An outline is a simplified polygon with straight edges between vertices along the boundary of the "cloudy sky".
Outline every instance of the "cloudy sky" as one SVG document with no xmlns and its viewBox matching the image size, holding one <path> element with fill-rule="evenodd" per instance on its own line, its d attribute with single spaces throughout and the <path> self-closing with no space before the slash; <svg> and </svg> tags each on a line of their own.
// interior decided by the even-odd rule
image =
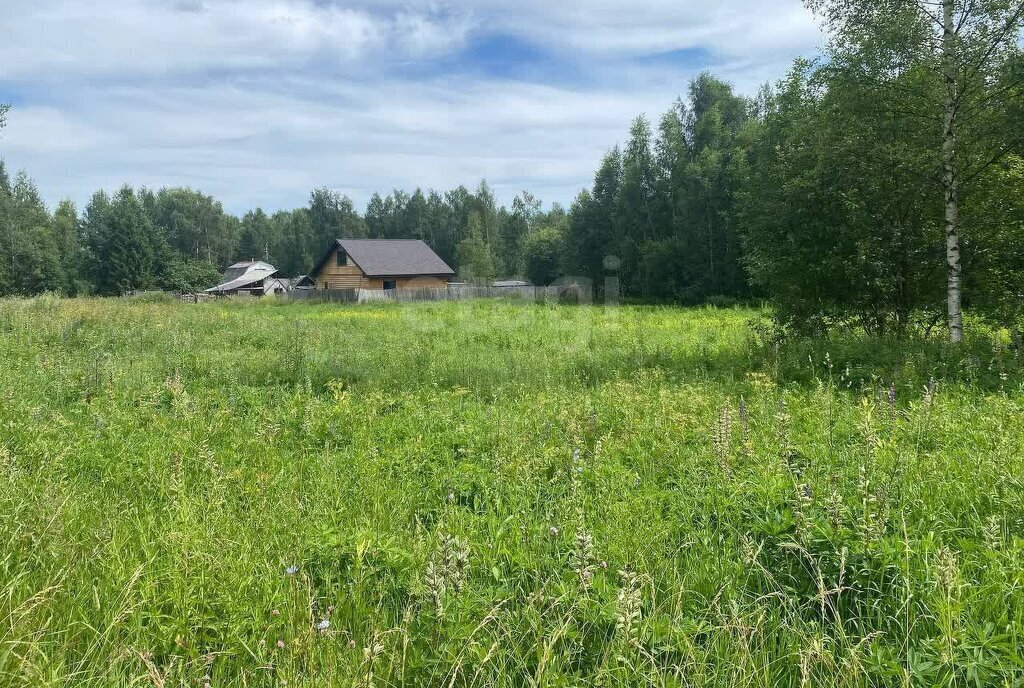
<svg viewBox="0 0 1024 688">
<path fill-rule="evenodd" d="M 287 0 L 4 0 L 0 30 L 0 101 L 15 105 L 0 136 L 0 155 L 12 169 L 26 168 L 50 204 L 66 196 L 82 204 L 95 189 L 131 185 L 188 185 L 219 197 L 229 211 L 302 206 L 312 188 L 324 185 L 350 195 L 361 209 L 372 192 L 395 188 L 473 186 L 486 177 L 504 203 L 525 187 L 546 201 L 567 203 L 589 182 L 602 152 L 624 138 L 631 118 L 642 112 L 656 119 L 700 70 L 710 69 L 747 94 L 783 75 L 794 56 L 814 54 L 821 35 L 799 0 L 458 0 L 454 2 Z"/>
</svg>

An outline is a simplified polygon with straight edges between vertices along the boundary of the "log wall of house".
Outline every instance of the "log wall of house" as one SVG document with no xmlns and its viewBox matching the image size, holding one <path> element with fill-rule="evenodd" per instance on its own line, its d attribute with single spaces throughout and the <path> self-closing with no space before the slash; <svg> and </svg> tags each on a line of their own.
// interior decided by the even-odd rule
<svg viewBox="0 0 1024 688">
<path fill-rule="evenodd" d="M 313 276 L 316 281 L 316 289 L 337 289 L 360 288 L 364 289 L 371 288 L 367 284 L 367 279 L 363 274 L 360 268 L 349 258 L 347 266 L 337 266 L 336 250 L 317 274 Z"/>
</svg>

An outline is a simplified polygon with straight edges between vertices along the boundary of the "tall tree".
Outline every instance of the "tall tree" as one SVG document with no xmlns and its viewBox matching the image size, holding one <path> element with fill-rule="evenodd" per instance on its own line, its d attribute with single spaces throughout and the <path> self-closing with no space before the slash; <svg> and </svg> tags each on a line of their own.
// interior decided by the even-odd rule
<svg viewBox="0 0 1024 688">
<path fill-rule="evenodd" d="M 485 283 L 493 278 L 495 274 L 492 251 L 483 238 L 483 221 L 478 212 L 474 212 L 470 215 L 467 225 L 467 235 L 457 246 L 457 271 L 460 278 L 468 282 Z"/>
<path fill-rule="evenodd" d="M 319 255 L 331 241 L 341 238 L 360 238 L 366 235 L 364 223 L 357 213 L 351 200 L 338 192 L 325 188 L 318 188 L 311 192 L 309 202 L 309 214 L 312 244 L 308 248 L 311 255 Z"/>
<path fill-rule="evenodd" d="M 12 271 L 9 291 L 14 294 L 29 295 L 50 291 L 61 291 L 64 286 L 62 263 L 58 253 L 59 248 L 54 240 L 51 218 L 34 183 L 25 172 L 19 172 L 11 189 L 10 196 L 8 226 L 11 232 L 9 241 Z"/>
<path fill-rule="evenodd" d="M 875 334 L 904 331 L 914 316 L 929 317 L 941 296 L 938 224 L 939 205 L 931 202 L 928 178 L 919 171 L 932 159 L 924 141 L 927 130 L 915 117 L 877 117 L 876 107 L 896 108 L 896 103 L 879 103 L 851 84 L 844 84 L 842 73 L 798 61 L 774 97 L 763 99 L 760 118 L 742 132 L 746 153 L 742 166 L 742 188 L 739 198 L 740 218 L 745 229 L 746 263 L 754 280 L 774 301 L 776 318 L 795 330 L 815 330 L 854 323 Z"/>
<path fill-rule="evenodd" d="M 62 289 L 69 294 L 76 294 L 85 289 L 80 273 L 81 257 L 78 241 L 78 216 L 76 208 L 72 201 L 65 199 L 58 204 L 52 219 L 52 236 L 62 264 L 63 282 Z"/>
<path fill-rule="evenodd" d="M 525 190 L 513 199 L 511 212 L 505 213 L 501 219 L 498 243 L 503 260 L 503 268 L 505 273 L 511 276 L 523 275 L 526 265 L 526 246 L 531 233 L 535 228 L 541 207 L 541 201 Z"/>
<path fill-rule="evenodd" d="M 270 220 L 261 207 L 245 213 L 240 222 L 240 226 L 238 244 L 234 251 L 234 260 L 271 260 L 271 248 L 275 238 L 272 234 Z"/>
<path fill-rule="evenodd" d="M 704 72 L 691 83 L 689 91 L 691 104 L 686 121 L 686 134 L 689 162 L 685 169 L 683 183 L 685 187 L 682 215 L 682 223 L 687 249 L 695 257 L 704 256 L 704 264 L 693 268 L 701 287 L 701 296 L 729 294 L 740 295 L 745 294 L 747 279 L 741 264 L 739 233 L 734 210 L 735 196 L 739 184 L 735 165 L 737 136 L 748 117 L 748 101 L 734 94 L 730 85 Z"/>
<path fill-rule="evenodd" d="M 139 201 L 149 218 L 154 232 L 186 258 L 196 260 L 204 260 L 213 265 L 224 265 L 233 258 L 238 239 L 238 227 L 236 221 L 224 212 L 221 203 L 212 197 L 189 188 L 164 188 L 155 193 L 144 189 L 138 192 Z"/>
<path fill-rule="evenodd" d="M 1022 134 L 1009 129 L 1000 115 L 1024 98 L 1024 79 L 1007 73 L 1019 54 L 1021 32 L 1024 27 L 1024 3 L 1019 0 L 806 0 L 808 6 L 818 13 L 830 35 L 829 52 L 832 63 L 873 86 L 876 91 L 898 91 L 900 108 L 934 124 L 933 149 L 936 153 L 938 186 L 941 191 L 945 242 L 947 321 L 950 341 L 959 342 L 963 336 L 962 305 L 961 200 L 983 173 L 1019 144 Z M 903 77 L 910 70 L 928 77 L 909 84 Z"/>
<path fill-rule="evenodd" d="M 83 219 L 82 237 L 90 262 L 90 273 L 97 292 L 102 295 L 114 295 L 140 289 L 149 289 L 159 285 L 159 251 L 153 226 L 139 198 L 130 187 L 124 185 L 112 199 L 102 192 L 95 194 L 86 209 Z"/>
</svg>

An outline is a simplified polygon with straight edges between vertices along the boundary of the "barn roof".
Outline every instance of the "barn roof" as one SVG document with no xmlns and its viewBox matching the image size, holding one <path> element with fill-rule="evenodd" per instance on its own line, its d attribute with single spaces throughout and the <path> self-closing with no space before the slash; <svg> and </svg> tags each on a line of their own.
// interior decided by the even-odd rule
<svg viewBox="0 0 1024 688">
<path fill-rule="evenodd" d="M 209 292 L 227 292 L 237 290 L 258 283 L 271 276 L 276 276 L 277 271 L 274 266 L 262 261 L 244 261 L 232 265 L 227 268 L 222 278 L 222 283 L 204 291 Z"/>
<path fill-rule="evenodd" d="M 350 257 L 367 276 L 453 275 L 454 271 L 422 240 L 348 239 L 337 239 L 330 247 L 323 257 L 312 270 L 311 274 L 317 274 L 334 253 L 335 249 L 340 248 Z"/>
<path fill-rule="evenodd" d="M 228 282 L 239 278 L 246 275 L 254 275 L 261 274 L 265 276 L 276 272 L 274 266 L 263 261 L 242 261 L 230 265 L 225 271 L 222 278 L 222 282 Z"/>
</svg>

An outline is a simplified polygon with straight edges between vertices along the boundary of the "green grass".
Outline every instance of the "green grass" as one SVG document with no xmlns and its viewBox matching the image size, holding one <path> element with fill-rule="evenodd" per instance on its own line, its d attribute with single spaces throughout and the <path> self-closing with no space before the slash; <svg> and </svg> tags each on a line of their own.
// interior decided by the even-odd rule
<svg viewBox="0 0 1024 688">
<path fill-rule="evenodd" d="M 996 334 L 980 331 L 961 349 L 934 342 L 878 342 L 847 334 L 829 341 L 770 343 L 757 333 L 764 314 L 754 310 L 554 307 L 487 302 L 357 306 L 222 303 L 201 305 L 41 298 L 0 304 L 0 686 L 904 686 L 1017 686 L 1024 678 L 1024 411 L 1020 360 Z"/>
</svg>

